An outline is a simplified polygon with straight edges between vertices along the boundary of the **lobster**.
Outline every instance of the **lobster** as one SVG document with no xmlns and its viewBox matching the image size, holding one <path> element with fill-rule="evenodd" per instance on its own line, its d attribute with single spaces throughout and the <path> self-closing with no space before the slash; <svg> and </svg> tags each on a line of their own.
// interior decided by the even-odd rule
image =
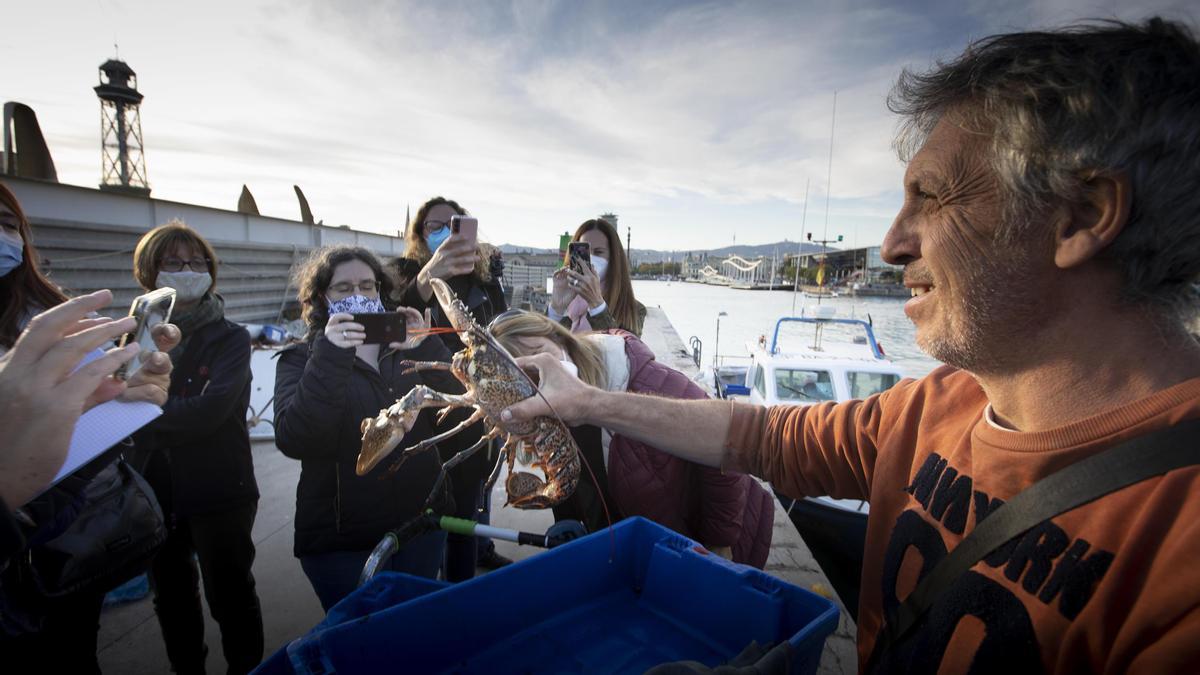
<svg viewBox="0 0 1200 675">
<path fill-rule="evenodd" d="M 522 509 L 545 509 L 559 504 L 573 493 L 580 475 L 580 452 L 566 425 L 559 419 L 543 416 L 524 422 L 501 423 L 499 414 L 510 405 L 538 394 L 536 386 L 510 355 L 485 329 L 475 322 L 465 306 L 443 280 L 433 278 L 430 282 L 439 304 L 467 347 L 453 355 L 451 362 L 405 362 L 406 371 L 449 370 L 467 389 L 463 395 L 445 394 L 419 384 L 377 416 L 361 422 L 362 442 L 355 473 L 363 476 L 397 448 L 419 412 L 426 408 L 442 408 L 437 417 L 439 425 L 451 410 L 464 407 L 473 408 L 472 415 L 456 426 L 405 449 L 393 471 L 407 458 L 435 447 L 440 442 L 482 420 L 487 430 L 478 442 L 445 461 L 425 506 L 429 507 L 449 470 L 497 437 L 506 439 L 483 490 L 490 490 L 497 480 L 502 467 L 507 461 L 506 504 Z"/>
</svg>

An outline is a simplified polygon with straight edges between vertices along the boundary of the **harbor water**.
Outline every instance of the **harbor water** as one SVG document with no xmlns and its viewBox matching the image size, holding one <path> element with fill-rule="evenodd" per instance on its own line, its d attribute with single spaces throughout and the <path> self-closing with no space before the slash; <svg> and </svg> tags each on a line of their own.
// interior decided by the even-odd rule
<svg viewBox="0 0 1200 675">
<path fill-rule="evenodd" d="M 793 293 L 789 291 L 753 291 L 696 283 L 637 280 L 633 282 L 635 297 L 647 307 L 661 307 L 685 345 L 693 335 L 702 341 L 702 367 L 711 366 L 716 351 L 723 357 L 744 357 L 748 354 L 746 345 L 764 336 L 770 341 L 777 318 L 793 315 Z M 870 319 L 877 339 L 883 347 L 888 358 L 902 368 L 908 377 L 921 377 L 941 364 L 922 352 L 915 343 L 915 328 L 903 312 L 904 298 L 821 298 L 821 305 L 836 308 L 838 318 Z M 816 304 L 818 300 L 799 295 L 795 299 L 795 315 Z M 794 328 L 786 338 L 811 341 L 811 330 L 799 335 Z M 722 358 L 724 364 L 733 365 L 749 363 L 742 358 Z M 727 313 L 720 320 L 719 345 L 717 329 L 719 312 Z"/>
</svg>

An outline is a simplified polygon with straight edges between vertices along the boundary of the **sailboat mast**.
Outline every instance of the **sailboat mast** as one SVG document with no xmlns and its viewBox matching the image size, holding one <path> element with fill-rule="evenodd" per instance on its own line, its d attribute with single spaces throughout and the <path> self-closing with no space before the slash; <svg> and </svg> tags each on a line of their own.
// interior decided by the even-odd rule
<svg viewBox="0 0 1200 675">
<path fill-rule="evenodd" d="M 798 293 L 799 279 L 799 257 L 802 253 L 805 239 L 807 204 L 809 193 L 810 179 L 806 179 L 806 187 L 802 215 L 802 230 L 796 258 L 794 265 L 794 284 L 792 304 L 792 315 L 795 315 L 796 298 Z"/>
<path fill-rule="evenodd" d="M 818 274 L 820 278 L 819 286 L 821 287 L 822 291 L 818 293 L 818 305 L 820 304 L 823 293 L 825 275 L 824 270 L 827 255 L 825 253 L 826 243 L 828 240 L 828 224 L 831 190 L 832 166 L 835 127 L 836 121 L 836 106 L 837 92 L 835 89 L 833 100 L 833 107 L 831 119 L 831 130 L 829 156 L 827 172 L 826 201 L 824 230 L 822 238 L 823 253 Z"/>
<path fill-rule="evenodd" d="M 832 165 L 834 142 L 834 137 L 836 118 L 836 106 L 837 92 L 835 89 L 833 101 L 833 109 L 831 123 L 831 130 L 829 154 L 827 173 L 826 198 L 826 203 L 824 229 L 822 239 L 828 240 L 828 224 L 831 190 Z"/>
</svg>

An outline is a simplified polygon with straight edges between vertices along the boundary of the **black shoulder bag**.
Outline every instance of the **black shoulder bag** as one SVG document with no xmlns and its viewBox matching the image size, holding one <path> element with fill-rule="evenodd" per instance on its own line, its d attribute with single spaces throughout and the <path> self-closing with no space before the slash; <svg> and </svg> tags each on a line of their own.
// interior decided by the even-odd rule
<svg viewBox="0 0 1200 675">
<path fill-rule="evenodd" d="M 913 628 L 941 594 L 957 579 L 987 555 L 1040 523 L 1126 487 L 1176 469 L 1200 463 L 1200 450 L 1196 443 L 1200 428 L 1200 419 L 1193 419 L 1122 443 L 1065 467 L 1029 486 L 989 515 L 921 580 L 913 592 L 896 609 L 888 614 L 868 663 L 867 671 L 873 669 L 888 651 L 900 644 L 911 635 Z"/>
<path fill-rule="evenodd" d="M 106 591 L 145 571 L 152 557 L 168 535 L 163 514 L 151 488 L 133 466 L 119 456 L 99 459 L 45 492 L 24 508 L 28 549 L 13 559 L 0 576 L 0 633 L 15 636 L 40 630 L 45 617 L 46 600 L 84 591 Z"/>
</svg>

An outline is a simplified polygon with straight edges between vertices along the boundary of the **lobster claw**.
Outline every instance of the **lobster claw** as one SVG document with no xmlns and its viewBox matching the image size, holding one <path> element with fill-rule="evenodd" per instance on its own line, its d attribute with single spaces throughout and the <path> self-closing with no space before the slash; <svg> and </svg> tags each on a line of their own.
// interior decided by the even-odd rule
<svg viewBox="0 0 1200 675">
<path fill-rule="evenodd" d="M 435 277 L 430 279 L 430 285 L 444 313 L 455 330 L 461 334 L 468 331 L 475 325 L 466 306 L 462 303 L 444 280 Z"/>
</svg>

